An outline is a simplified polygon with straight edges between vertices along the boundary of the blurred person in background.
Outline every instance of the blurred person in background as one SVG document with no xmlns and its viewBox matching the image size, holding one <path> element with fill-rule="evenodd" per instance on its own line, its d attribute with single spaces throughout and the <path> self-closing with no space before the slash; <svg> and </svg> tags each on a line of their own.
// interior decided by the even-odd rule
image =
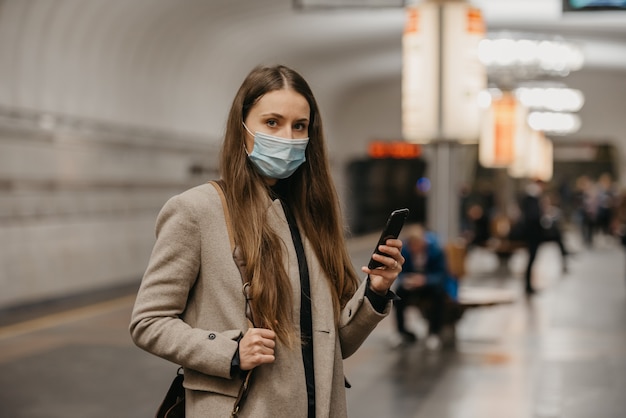
<svg viewBox="0 0 626 418">
<path fill-rule="evenodd" d="M 583 175 L 578 178 L 576 183 L 577 189 L 577 194 L 579 221 L 584 244 L 588 247 L 592 246 L 597 224 L 598 200 L 597 189 L 592 179 L 585 175 Z"/>
<path fill-rule="evenodd" d="M 563 239 L 562 225 L 563 223 L 563 217 L 561 208 L 554 204 L 551 195 L 546 193 L 541 197 L 541 217 L 540 221 L 542 228 L 543 237 L 542 241 L 549 242 L 554 242 L 558 245 L 561 256 L 562 268 L 563 273 L 568 273 L 568 260 L 569 252 L 566 248 Z"/>
<path fill-rule="evenodd" d="M 402 254 L 405 261 L 395 287 L 396 293 L 400 300 L 394 301 L 394 306 L 397 330 L 405 343 L 411 343 L 417 341 L 417 336 L 407 329 L 405 321 L 406 307 L 411 306 L 417 306 L 422 316 L 428 322 L 428 336 L 426 340 L 426 346 L 430 349 L 438 349 L 442 344 L 441 333 L 450 315 L 455 313 L 447 311 L 448 305 L 456 306 L 451 296 L 456 296 L 456 281 L 448 272 L 446 255 L 435 234 L 427 230 L 421 225 L 412 225 L 406 229 Z"/>
<path fill-rule="evenodd" d="M 481 247 L 486 245 L 491 236 L 490 231 L 490 219 L 487 213 L 481 204 L 477 203 L 473 203 L 468 207 L 467 212 L 468 226 L 464 232 L 464 236 L 468 243 L 468 249 L 478 246 Z"/>
<path fill-rule="evenodd" d="M 616 202 L 617 193 L 614 186 L 611 175 L 608 173 L 604 173 L 598 178 L 597 187 L 597 229 L 603 238 L 612 237 L 611 224 L 614 217 L 614 210 Z"/>
<path fill-rule="evenodd" d="M 543 182 L 539 180 L 529 181 L 525 188 L 525 192 L 520 203 L 520 208 L 522 215 L 524 230 L 524 237 L 528 254 L 525 276 L 525 291 L 527 295 L 533 295 L 536 291 L 532 282 L 532 270 L 540 244 L 542 243 L 544 234 L 541 222 L 543 215 L 542 204 Z"/>
<path fill-rule="evenodd" d="M 613 218 L 611 222 L 611 229 L 613 234 L 619 241 L 622 246 L 622 248 L 626 249 L 626 190 L 622 190 L 617 196 L 616 194 L 613 214 Z"/>
<path fill-rule="evenodd" d="M 343 360 L 354 353 L 377 324 L 390 312 L 394 294 L 389 289 L 402 269 L 401 240 L 389 240 L 379 248 L 383 254 L 372 256 L 385 266 L 375 270 L 361 268 L 368 277 L 361 281 L 354 270 L 346 247 L 337 195 L 331 177 L 319 109 L 307 83 L 295 70 L 282 66 L 253 68 L 237 92 L 228 117 L 220 164 L 221 184 L 231 216 L 235 251 L 231 253 L 225 213 L 217 189 L 209 184 L 200 185 L 170 199 L 157 217 L 157 239 L 132 312 L 130 329 L 133 340 L 140 348 L 182 366 L 184 375 L 186 417 L 229 417 L 245 376 L 254 371 L 239 417 L 347 417 Z"/>
<path fill-rule="evenodd" d="M 545 242 L 555 242 L 559 247 L 561 255 L 562 268 L 563 274 L 568 272 L 567 260 L 569 253 L 565 248 L 561 226 L 561 211 L 552 201 L 550 195 L 545 192 L 545 183 L 540 180 L 533 180 L 528 183 L 525 188 L 524 194 L 519 205 L 521 213 L 523 237 L 527 248 L 528 256 L 525 274 L 525 291 L 527 295 L 531 295 L 537 292 L 532 282 L 532 271 L 540 245 Z"/>
</svg>

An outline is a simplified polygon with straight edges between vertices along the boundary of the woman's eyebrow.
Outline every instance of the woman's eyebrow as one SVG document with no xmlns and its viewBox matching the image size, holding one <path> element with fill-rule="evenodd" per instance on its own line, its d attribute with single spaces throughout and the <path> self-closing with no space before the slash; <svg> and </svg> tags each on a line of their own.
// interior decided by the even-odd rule
<svg viewBox="0 0 626 418">
<path fill-rule="evenodd" d="M 271 112 L 267 112 L 269 113 L 264 113 L 259 116 L 264 117 L 273 117 L 279 119 L 285 119 L 285 115 L 284 117 L 282 114 Z M 309 118 L 307 117 L 303 117 L 295 120 L 298 122 L 308 122 L 309 120 Z"/>
<path fill-rule="evenodd" d="M 280 114 L 272 112 L 267 112 L 269 113 L 264 113 L 260 115 L 263 117 L 267 117 L 269 116 L 277 118 L 284 119 L 284 116 Z"/>
</svg>

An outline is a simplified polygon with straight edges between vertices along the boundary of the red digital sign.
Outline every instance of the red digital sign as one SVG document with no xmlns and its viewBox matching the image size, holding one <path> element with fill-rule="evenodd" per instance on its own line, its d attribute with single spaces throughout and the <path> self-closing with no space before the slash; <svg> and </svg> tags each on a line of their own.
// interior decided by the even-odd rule
<svg viewBox="0 0 626 418">
<path fill-rule="evenodd" d="M 411 159 L 419 157 L 421 154 L 421 147 L 417 144 L 410 143 L 402 141 L 371 141 L 368 147 L 368 153 L 369 157 L 379 159 L 384 158 L 407 159 Z"/>
</svg>

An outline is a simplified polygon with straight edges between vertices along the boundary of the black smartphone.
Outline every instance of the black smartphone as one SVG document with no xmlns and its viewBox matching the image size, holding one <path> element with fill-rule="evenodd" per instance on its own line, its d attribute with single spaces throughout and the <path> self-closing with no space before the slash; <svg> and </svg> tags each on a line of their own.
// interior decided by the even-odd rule
<svg viewBox="0 0 626 418">
<path fill-rule="evenodd" d="M 395 210 L 390 214 L 385 227 L 382 232 L 375 248 L 374 253 L 382 254 L 381 253 L 378 248 L 380 245 L 384 245 L 388 239 L 397 239 L 409 213 L 409 209 L 404 208 Z M 371 258 L 368 265 L 368 268 L 375 269 L 383 266 L 383 264 Z"/>
</svg>

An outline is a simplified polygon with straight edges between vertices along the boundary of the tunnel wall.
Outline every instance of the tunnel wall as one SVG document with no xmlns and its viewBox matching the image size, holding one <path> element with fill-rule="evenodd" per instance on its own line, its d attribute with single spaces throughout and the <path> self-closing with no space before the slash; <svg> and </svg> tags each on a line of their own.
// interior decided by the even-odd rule
<svg viewBox="0 0 626 418">
<path fill-rule="evenodd" d="M 145 268 L 154 240 L 154 223 L 159 209 L 170 196 L 216 175 L 217 149 L 202 142 L 182 139 L 168 140 L 165 136 L 149 135 L 121 129 L 105 131 L 76 126 L 56 126 L 53 132 L 26 118 L 10 118 L 5 116 L 0 122 L 0 289 L 0 308 L 54 298 L 139 280 Z"/>
</svg>

